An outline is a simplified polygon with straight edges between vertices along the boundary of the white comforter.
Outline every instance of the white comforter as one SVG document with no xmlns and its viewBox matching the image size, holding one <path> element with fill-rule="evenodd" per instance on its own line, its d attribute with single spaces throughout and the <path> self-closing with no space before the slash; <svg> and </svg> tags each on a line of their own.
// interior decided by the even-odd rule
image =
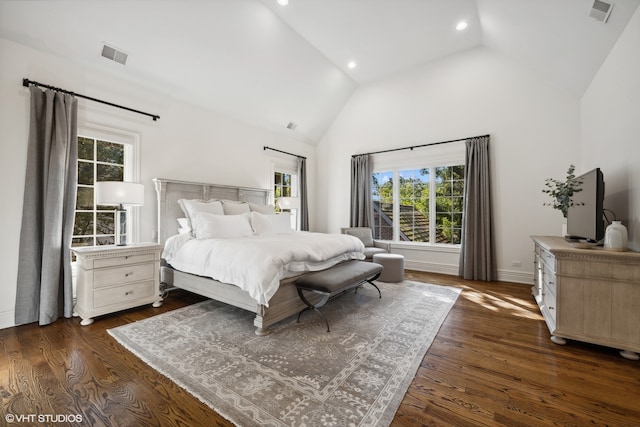
<svg viewBox="0 0 640 427">
<path fill-rule="evenodd" d="M 174 236 L 167 240 L 162 257 L 175 269 L 198 275 L 212 278 L 221 282 L 233 284 L 248 292 L 258 303 L 268 306 L 268 302 L 277 290 L 281 279 L 307 271 L 315 271 L 328 268 L 342 261 L 350 259 L 364 259 L 364 246 L 360 240 L 352 236 L 340 234 L 328 234 L 305 232 L 293 232 L 295 233 L 262 235 L 233 239 L 196 239 L 187 234 Z"/>
</svg>

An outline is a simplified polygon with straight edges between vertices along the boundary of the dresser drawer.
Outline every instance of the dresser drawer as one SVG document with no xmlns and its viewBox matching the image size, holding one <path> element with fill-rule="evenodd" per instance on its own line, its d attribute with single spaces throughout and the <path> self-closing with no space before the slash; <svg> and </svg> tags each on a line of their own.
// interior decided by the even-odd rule
<svg viewBox="0 0 640 427">
<path fill-rule="evenodd" d="M 93 268 L 115 267 L 120 266 L 141 263 L 152 262 L 156 259 L 153 253 L 147 253 L 149 254 L 128 255 L 118 256 L 106 258 L 101 258 L 93 260 Z"/>
<path fill-rule="evenodd" d="M 135 306 L 136 301 L 147 299 L 153 296 L 154 290 L 154 281 L 146 281 L 148 282 L 143 282 L 108 288 L 97 290 L 93 294 L 94 299 L 93 303 L 95 308 L 105 307 L 110 305 Z"/>
<path fill-rule="evenodd" d="M 155 263 L 145 263 L 147 264 L 132 265 L 114 268 L 109 268 L 94 270 L 93 274 L 94 288 L 99 288 L 109 286 L 154 279 Z"/>
<path fill-rule="evenodd" d="M 555 294 L 555 291 L 550 290 L 546 285 L 543 289 L 542 301 L 552 319 L 555 324 L 556 320 L 556 313 L 557 309 L 556 308 L 557 302 Z"/>
<path fill-rule="evenodd" d="M 548 269 L 549 268 L 544 268 L 543 273 L 543 286 L 549 288 L 554 294 L 558 293 L 556 291 L 556 274 Z"/>
<path fill-rule="evenodd" d="M 547 251 L 542 248 L 540 248 L 539 255 L 542 261 L 548 269 L 555 273 L 556 270 L 556 259 L 554 255 Z"/>
</svg>

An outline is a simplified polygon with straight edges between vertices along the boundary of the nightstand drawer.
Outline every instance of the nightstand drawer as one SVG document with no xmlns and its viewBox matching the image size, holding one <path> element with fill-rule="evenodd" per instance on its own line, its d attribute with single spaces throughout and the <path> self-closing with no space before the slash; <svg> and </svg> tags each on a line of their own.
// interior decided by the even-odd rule
<svg viewBox="0 0 640 427">
<path fill-rule="evenodd" d="M 143 299 L 147 299 L 153 296 L 154 288 L 154 281 L 143 282 L 97 290 L 94 293 L 94 308 L 98 308 L 116 304 L 126 306 L 131 306 L 130 303 L 136 300 Z"/>
<path fill-rule="evenodd" d="M 114 285 L 136 282 L 146 280 L 152 280 L 154 277 L 155 264 L 151 263 L 147 263 L 145 264 L 133 265 L 115 268 L 110 268 L 93 271 L 94 288 L 99 288 Z"/>
<path fill-rule="evenodd" d="M 93 262 L 93 268 L 115 267 L 132 264 L 142 263 L 149 262 L 153 262 L 155 258 L 154 254 L 150 253 L 148 254 L 132 255 L 124 256 L 120 256 L 105 258 L 95 259 Z"/>
</svg>

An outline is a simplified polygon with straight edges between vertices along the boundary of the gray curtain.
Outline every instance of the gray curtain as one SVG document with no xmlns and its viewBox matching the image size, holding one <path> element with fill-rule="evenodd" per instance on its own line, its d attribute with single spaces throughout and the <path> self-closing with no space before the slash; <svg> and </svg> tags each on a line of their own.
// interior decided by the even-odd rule
<svg viewBox="0 0 640 427">
<path fill-rule="evenodd" d="M 366 154 L 351 157 L 351 210 L 350 227 L 373 227 L 374 222 L 373 217 L 372 178 L 372 169 L 370 155 Z"/>
<path fill-rule="evenodd" d="M 41 326 L 51 323 L 62 316 L 71 318 L 73 309 L 70 249 L 73 227 L 77 179 L 77 101 L 73 96 L 48 90 L 44 91 L 31 86 L 30 124 L 19 256 L 15 318 L 16 325 L 38 321 Z"/>
<path fill-rule="evenodd" d="M 473 138 L 466 141 L 465 180 L 462 242 L 460 256 L 459 273 L 464 279 L 489 281 L 497 279 L 497 273 L 492 220 L 492 205 L 489 158 L 489 136 Z"/>
<path fill-rule="evenodd" d="M 300 209 L 299 207 L 300 223 L 300 231 L 309 231 L 308 205 L 307 188 L 306 163 L 306 159 L 298 158 L 298 167 L 299 187 Z"/>
</svg>

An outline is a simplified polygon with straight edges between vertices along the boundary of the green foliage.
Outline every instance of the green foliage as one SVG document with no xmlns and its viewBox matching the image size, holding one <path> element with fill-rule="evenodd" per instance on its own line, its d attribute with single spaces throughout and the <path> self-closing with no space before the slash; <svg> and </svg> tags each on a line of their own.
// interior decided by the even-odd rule
<svg viewBox="0 0 640 427">
<path fill-rule="evenodd" d="M 94 206 L 94 189 L 95 181 L 124 181 L 125 146 L 121 144 L 79 136 L 78 141 L 77 197 L 72 246 L 88 246 L 114 243 L 115 218 L 114 214 L 115 206 Z"/>
<path fill-rule="evenodd" d="M 447 243 L 460 244 L 462 219 L 464 182 L 464 165 L 435 168 L 435 203 L 436 211 L 434 216 L 437 235 L 445 238 Z M 399 195 L 398 199 L 401 206 L 410 206 L 422 214 L 425 218 L 429 218 L 430 182 L 430 168 L 401 171 L 398 184 Z M 382 205 L 393 205 L 393 179 L 387 179 L 381 183 L 384 177 L 389 177 L 388 173 L 375 173 L 373 177 L 373 198 Z M 413 230 L 404 229 L 406 221 L 413 222 L 408 219 L 401 219 L 402 230 L 411 240 L 418 239 L 413 231 L 421 235 L 425 233 L 418 233 L 417 224 L 413 224 Z"/>
<path fill-rule="evenodd" d="M 547 178 L 544 185 L 548 188 L 543 189 L 542 192 L 550 195 L 553 200 L 550 202 L 544 203 L 545 206 L 551 206 L 555 209 L 560 210 L 565 218 L 567 218 L 568 208 L 575 205 L 583 205 L 583 203 L 575 204 L 572 199 L 572 195 L 583 190 L 579 187 L 582 185 L 582 182 L 574 176 L 575 167 L 572 163 L 567 171 L 566 179 L 562 181 L 551 178 Z"/>
</svg>

